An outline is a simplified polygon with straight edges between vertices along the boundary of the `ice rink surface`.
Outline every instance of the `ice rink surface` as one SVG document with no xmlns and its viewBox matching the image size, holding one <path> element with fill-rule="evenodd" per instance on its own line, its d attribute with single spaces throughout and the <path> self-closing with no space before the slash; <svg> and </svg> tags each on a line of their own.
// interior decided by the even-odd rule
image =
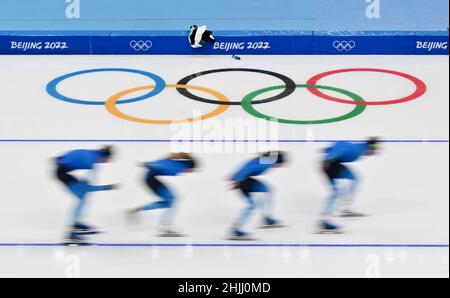
<svg viewBox="0 0 450 298">
<path fill-rule="evenodd" d="M 215 57 L 153 56 L 42 56 L 38 57 L 0 56 L 0 79 L 2 86 L 0 117 L 0 184 L 0 276 L 121 277 L 314 277 L 350 276 L 363 277 L 433 276 L 448 277 L 449 204 L 449 61 L 447 56 L 244 56 L 238 61 L 226 56 Z M 102 105 L 77 104 L 59 100 L 50 95 L 45 87 L 55 78 L 78 71 L 106 68 L 148 71 L 164 79 L 168 87 L 155 97 L 118 106 L 119 110 L 134 117 L 157 120 L 189 118 L 219 110 L 222 106 L 195 101 L 182 96 L 171 85 L 192 74 L 218 69 L 239 68 L 271 71 L 288 77 L 298 84 L 305 84 L 311 77 L 328 71 L 355 68 L 390 70 L 413 76 L 425 84 L 424 94 L 411 101 L 389 105 L 370 105 L 360 114 L 347 120 L 323 124 L 277 124 L 251 116 L 239 105 L 224 107 L 214 117 L 197 122 L 166 125 L 135 122 L 116 117 Z M 344 235 L 319 235 L 314 233 L 319 213 L 328 194 L 327 183 L 319 171 L 320 151 L 332 140 L 361 140 L 373 134 L 383 138 L 381 154 L 351 165 L 362 179 L 355 208 L 371 215 L 367 218 L 356 220 L 338 220 L 345 228 Z M 52 158 L 71 149 L 96 148 L 104 144 L 115 144 L 117 156 L 112 163 L 98 168 L 94 181 L 98 183 L 121 183 L 119 191 L 92 194 L 85 219 L 106 232 L 92 240 L 99 246 L 73 248 L 60 246 L 75 201 L 53 177 Z M 224 240 L 230 225 L 244 205 L 238 194 L 227 190 L 226 177 L 256 152 L 267 149 L 278 149 L 290 152 L 289 167 L 272 170 L 263 179 L 273 187 L 277 215 L 289 227 L 272 231 L 256 230 L 260 219 L 257 215 L 249 228 L 259 240 L 252 242 L 237 243 Z M 124 211 L 155 199 L 143 185 L 143 172 L 135 163 L 156 159 L 176 149 L 195 152 L 202 162 L 200 172 L 164 180 L 178 193 L 176 226 L 189 236 L 181 239 L 158 238 L 157 230 L 161 212 L 142 214 L 139 224 L 131 225 L 125 220 Z M 408 78 L 377 71 L 354 71 L 334 74 L 321 79 L 319 84 L 351 91 L 367 101 L 393 100 L 414 93 L 416 87 Z M 104 101 L 123 90 L 156 84 L 153 80 L 140 74 L 114 70 L 88 73 L 68 78 L 57 85 L 57 91 L 65 96 L 85 101 Z M 331 119 L 349 113 L 355 106 L 322 99 L 299 87 L 291 96 L 268 103 L 253 105 L 256 110 L 274 117 L 299 120 Z M 245 95 L 260 89 L 284 84 L 278 79 L 266 74 L 243 70 L 214 73 L 195 77 L 189 84 L 216 90 L 234 102 L 240 102 Z M 131 92 L 123 100 L 152 91 L 149 86 L 145 91 Z M 262 94 L 254 100 L 279 94 L 281 89 Z M 191 90 L 196 95 L 214 99 L 204 91 Z M 325 94 L 345 98 L 342 94 L 325 90 Z"/>
</svg>

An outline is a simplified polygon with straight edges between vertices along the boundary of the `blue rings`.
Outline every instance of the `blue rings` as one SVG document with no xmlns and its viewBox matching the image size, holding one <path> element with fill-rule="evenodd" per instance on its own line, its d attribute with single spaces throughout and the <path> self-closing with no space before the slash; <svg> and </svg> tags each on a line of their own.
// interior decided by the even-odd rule
<svg viewBox="0 0 450 298">
<path fill-rule="evenodd" d="M 67 102 L 76 104 L 89 105 L 104 105 L 105 101 L 82 100 L 68 97 L 63 95 L 57 91 L 58 84 L 67 79 L 73 77 L 80 75 L 89 73 L 104 72 L 125 72 L 139 74 L 147 77 L 151 79 L 155 82 L 155 88 L 148 93 L 139 97 L 118 101 L 117 104 L 124 104 L 141 101 L 157 95 L 165 89 L 166 85 L 165 81 L 159 76 L 155 74 L 148 72 L 139 70 L 122 68 L 104 68 L 100 69 L 96 69 L 86 70 L 70 73 L 59 77 L 49 82 L 46 88 L 47 93 L 53 97 L 59 100 Z"/>
</svg>

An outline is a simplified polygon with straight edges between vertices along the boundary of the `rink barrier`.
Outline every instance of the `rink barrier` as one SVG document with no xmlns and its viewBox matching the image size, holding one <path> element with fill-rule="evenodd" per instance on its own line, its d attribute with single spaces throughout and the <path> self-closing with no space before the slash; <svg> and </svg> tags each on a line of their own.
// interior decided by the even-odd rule
<svg viewBox="0 0 450 298">
<path fill-rule="evenodd" d="M 217 42 L 200 49 L 192 49 L 189 45 L 186 32 L 170 31 L 128 33 L 124 32 L 23 32 L 19 31 L 7 32 L 0 31 L 0 54 L 39 55 L 65 54 L 94 55 L 230 55 L 360 55 L 448 55 L 449 31 L 418 32 L 402 31 L 346 32 L 294 32 L 290 31 L 217 32 L 216 36 Z"/>
</svg>

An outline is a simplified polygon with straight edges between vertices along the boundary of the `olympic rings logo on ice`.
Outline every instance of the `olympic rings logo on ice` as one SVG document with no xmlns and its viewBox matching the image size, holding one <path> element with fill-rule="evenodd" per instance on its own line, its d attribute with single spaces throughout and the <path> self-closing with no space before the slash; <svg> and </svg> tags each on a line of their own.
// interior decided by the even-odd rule
<svg viewBox="0 0 450 298">
<path fill-rule="evenodd" d="M 356 47 L 356 42 L 352 40 L 353 41 L 339 41 L 337 40 L 333 42 L 333 47 L 339 51 L 345 51 L 349 52 L 350 51 L 354 48 Z"/>
<path fill-rule="evenodd" d="M 150 40 L 142 41 L 144 40 L 135 41 L 137 40 L 132 40 L 130 43 L 130 47 L 134 49 L 136 51 L 143 51 L 145 52 L 149 50 L 152 46 L 152 42 Z"/>
<path fill-rule="evenodd" d="M 208 70 L 189 75 L 181 79 L 175 84 L 166 84 L 165 80 L 156 74 L 141 70 L 121 68 L 104 68 L 78 71 L 61 76 L 48 83 L 46 87 L 48 94 L 59 100 L 73 104 L 90 105 L 104 105 L 108 112 L 118 118 L 136 123 L 149 124 L 160 124 L 189 123 L 208 119 L 223 114 L 232 106 L 241 106 L 248 114 L 258 118 L 286 124 L 307 125 L 334 123 L 350 119 L 359 115 L 365 111 L 368 106 L 390 105 L 403 103 L 418 99 L 426 92 L 427 86 L 422 80 L 414 76 L 394 70 L 371 68 L 353 68 L 332 70 L 313 76 L 304 84 L 299 84 L 287 76 L 272 71 L 249 68 L 229 68 Z M 67 79 L 80 75 L 101 72 L 122 72 L 142 75 L 152 80 L 153 84 L 128 89 L 112 95 L 104 101 L 98 101 L 90 99 L 81 99 L 73 98 L 63 95 L 57 90 L 59 84 Z M 361 96 L 351 91 L 332 86 L 326 86 L 319 84 L 320 80 L 338 74 L 354 72 L 371 72 L 387 74 L 403 78 L 415 85 L 415 90 L 410 94 L 398 99 L 387 100 L 381 99 L 368 101 Z M 256 110 L 255 106 L 261 104 L 277 101 L 290 96 L 298 88 L 303 88 L 319 98 L 326 100 L 343 104 L 354 105 L 353 110 L 346 114 L 340 116 L 323 119 L 313 120 L 285 119 L 265 114 Z M 183 119 L 170 119 L 166 120 L 156 119 L 145 119 L 129 115 L 119 110 L 119 105 L 142 101 L 155 96 L 168 88 L 175 89 L 182 97 L 216 106 L 211 112 L 201 115 Z M 224 72 L 244 72 L 264 74 L 275 78 L 281 81 L 282 85 L 271 86 L 254 91 L 246 95 L 239 101 L 232 101 L 221 92 L 205 87 L 189 84 L 191 80 L 203 76 Z M 122 99 L 128 95 L 143 91 L 147 93 L 133 98 Z M 200 96 L 191 92 L 191 90 L 199 91 L 213 97 L 214 99 Z M 323 91 L 330 91 L 340 94 L 343 98 L 327 94 Z M 273 90 L 279 93 L 268 97 L 262 98 L 259 96 L 269 93 L 273 94 Z"/>
</svg>

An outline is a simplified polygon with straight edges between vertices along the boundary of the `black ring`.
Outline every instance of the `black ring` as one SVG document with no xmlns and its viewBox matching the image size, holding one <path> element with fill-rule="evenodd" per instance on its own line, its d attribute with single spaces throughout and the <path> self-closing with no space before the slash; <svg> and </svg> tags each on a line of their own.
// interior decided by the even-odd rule
<svg viewBox="0 0 450 298">
<path fill-rule="evenodd" d="M 282 99 L 292 94 L 296 89 L 296 84 L 293 80 L 286 76 L 281 74 L 270 71 L 257 69 L 241 68 L 227 68 L 225 69 L 217 69 L 199 72 L 188 76 L 180 80 L 177 84 L 182 85 L 187 85 L 192 79 L 209 74 L 214 73 L 234 71 L 252 72 L 266 74 L 275 77 L 279 79 L 285 83 L 286 87 L 281 93 L 275 96 L 264 99 L 254 101 L 253 104 L 261 104 L 270 102 Z M 241 105 L 241 102 L 227 102 L 209 99 L 200 97 L 193 94 L 187 89 L 177 88 L 177 91 L 182 95 L 193 100 L 201 102 L 214 104 L 225 105 Z"/>
</svg>

